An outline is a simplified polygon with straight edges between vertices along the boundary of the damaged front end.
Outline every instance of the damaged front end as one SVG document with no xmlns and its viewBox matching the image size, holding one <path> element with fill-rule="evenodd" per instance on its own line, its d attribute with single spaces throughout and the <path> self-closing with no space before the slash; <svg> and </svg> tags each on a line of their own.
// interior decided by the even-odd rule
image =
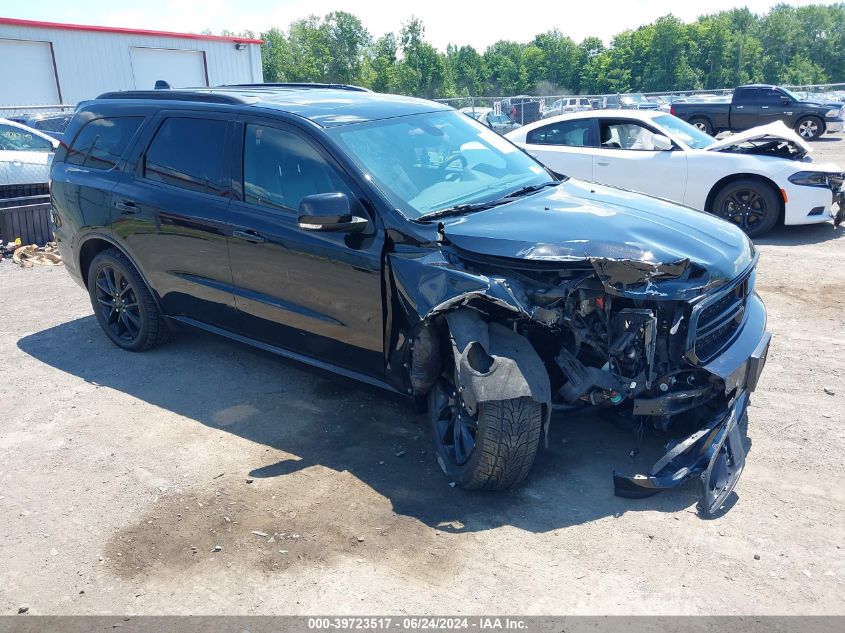
<svg viewBox="0 0 845 633">
<path fill-rule="evenodd" d="M 749 398 L 765 362 L 769 340 L 764 307 L 753 289 L 755 258 L 732 280 L 717 278 L 687 258 L 664 264 L 632 259 L 597 257 L 504 257 L 468 252 L 452 244 L 436 252 L 389 255 L 397 293 L 415 336 L 394 342 L 395 358 L 409 365 L 410 392 L 421 398 L 434 383 L 443 362 L 436 342 L 439 329 L 451 331 L 460 385 L 470 403 L 513 396 L 531 397 L 546 408 L 546 433 L 552 411 L 566 412 L 589 406 L 612 409 L 641 428 L 649 427 L 674 437 L 665 454 L 646 474 L 613 474 L 617 496 L 644 497 L 696 478 L 701 478 L 701 506 L 708 515 L 719 510 L 741 474 L 745 453 L 740 431 Z"/>
</svg>

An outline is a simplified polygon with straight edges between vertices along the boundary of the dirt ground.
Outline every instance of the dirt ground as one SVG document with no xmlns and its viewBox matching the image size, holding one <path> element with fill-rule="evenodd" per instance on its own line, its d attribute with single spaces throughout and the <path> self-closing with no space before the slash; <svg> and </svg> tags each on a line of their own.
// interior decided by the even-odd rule
<svg viewBox="0 0 845 633">
<path fill-rule="evenodd" d="M 33 614 L 364 614 L 368 613 L 513 614 L 845 614 L 845 313 L 845 230 L 826 226 L 780 228 L 761 241 L 758 288 L 768 307 L 773 340 L 769 361 L 751 405 L 749 433 L 753 445 L 731 509 L 719 519 L 704 521 L 695 513 L 695 491 L 691 486 L 637 502 L 613 497 L 611 471 L 647 467 L 660 449 L 657 439 L 648 440 L 639 458 L 629 458 L 635 439 L 602 419 L 558 415 L 528 482 L 508 493 L 470 493 L 450 487 L 433 459 L 426 424 L 406 403 L 366 387 L 201 333 L 183 333 L 167 346 L 143 355 L 116 349 L 99 330 L 85 294 L 61 268 L 22 269 L 0 262 L 0 613 L 14 613 L 25 603 Z M 845 137 L 816 142 L 817 160 L 832 159 L 845 167 Z"/>
</svg>

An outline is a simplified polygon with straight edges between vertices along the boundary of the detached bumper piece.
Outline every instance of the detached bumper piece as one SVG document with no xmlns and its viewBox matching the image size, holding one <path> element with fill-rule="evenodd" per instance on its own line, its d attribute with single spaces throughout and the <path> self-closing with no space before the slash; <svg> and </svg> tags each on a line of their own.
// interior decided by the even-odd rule
<svg viewBox="0 0 845 633">
<path fill-rule="evenodd" d="M 745 415 L 748 399 L 748 391 L 743 391 L 732 403 L 727 412 L 720 414 L 704 427 L 674 446 L 646 474 L 624 475 L 614 471 L 614 492 L 616 496 L 628 498 L 644 498 L 674 487 L 693 477 L 701 477 L 701 510 L 707 516 L 711 516 L 717 512 L 736 485 L 745 463 L 745 452 L 740 431 L 740 423 Z"/>
</svg>

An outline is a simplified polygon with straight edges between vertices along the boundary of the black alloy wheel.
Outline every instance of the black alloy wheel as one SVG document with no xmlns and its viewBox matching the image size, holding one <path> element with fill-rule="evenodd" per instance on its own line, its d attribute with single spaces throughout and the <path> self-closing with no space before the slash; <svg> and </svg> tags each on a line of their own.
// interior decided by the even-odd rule
<svg viewBox="0 0 845 633">
<path fill-rule="evenodd" d="M 777 195 L 773 189 L 758 181 L 748 179 L 733 182 L 722 188 L 715 197 L 712 210 L 714 214 L 736 225 L 751 237 L 757 237 L 769 231 L 776 223 L 780 215 L 780 206 Z"/>
<path fill-rule="evenodd" d="M 161 344 L 169 338 L 169 330 L 147 285 L 128 257 L 116 249 L 108 249 L 96 255 L 91 263 L 86 275 L 91 303 L 100 326 L 113 343 L 124 350 L 136 352 L 148 350 Z"/>
<path fill-rule="evenodd" d="M 433 388 L 434 392 L 431 400 L 435 440 L 441 454 L 448 458 L 453 466 L 463 466 L 470 458 L 475 450 L 479 427 L 478 412 L 473 415 L 467 409 L 453 379 L 449 376 L 442 374 Z"/>
<path fill-rule="evenodd" d="M 139 336 L 141 325 L 141 313 L 137 295 L 130 280 L 118 269 L 107 265 L 98 269 L 95 285 L 96 296 L 103 322 L 114 336 L 130 344 L 135 342 Z"/>
</svg>

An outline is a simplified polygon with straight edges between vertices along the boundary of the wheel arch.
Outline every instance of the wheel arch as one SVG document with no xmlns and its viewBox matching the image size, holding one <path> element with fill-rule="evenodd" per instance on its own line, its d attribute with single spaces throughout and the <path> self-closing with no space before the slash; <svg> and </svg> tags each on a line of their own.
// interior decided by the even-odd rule
<svg viewBox="0 0 845 633">
<path fill-rule="evenodd" d="M 80 275 L 86 288 L 88 287 L 88 275 L 91 264 L 96 256 L 106 250 L 113 248 L 122 253 L 129 261 L 138 273 L 152 296 L 157 308 L 163 314 L 159 296 L 149 282 L 144 272 L 131 255 L 122 245 L 108 236 L 97 233 L 87 237 L 80 245 L 78 263 Z"/>
<path fill-rule="evenodd" d="M 713 212 L 713 204 L 716 197 L 721 189 L 733 182 L 741 180 L 755 180 L 766 186 L 770 187 L 776 194 L 777 199 L 779 203 L 778 218 L 778 223 L 782 223 L 784 218 L 785 209 L 785 205 L 780 187 L 771 179 L 760 174 L 754 173 L 741 172 L 728 175 L 717 181 L 711 188 L 705 200 L 704 210 L 708 212 Z"/>
</svg>

